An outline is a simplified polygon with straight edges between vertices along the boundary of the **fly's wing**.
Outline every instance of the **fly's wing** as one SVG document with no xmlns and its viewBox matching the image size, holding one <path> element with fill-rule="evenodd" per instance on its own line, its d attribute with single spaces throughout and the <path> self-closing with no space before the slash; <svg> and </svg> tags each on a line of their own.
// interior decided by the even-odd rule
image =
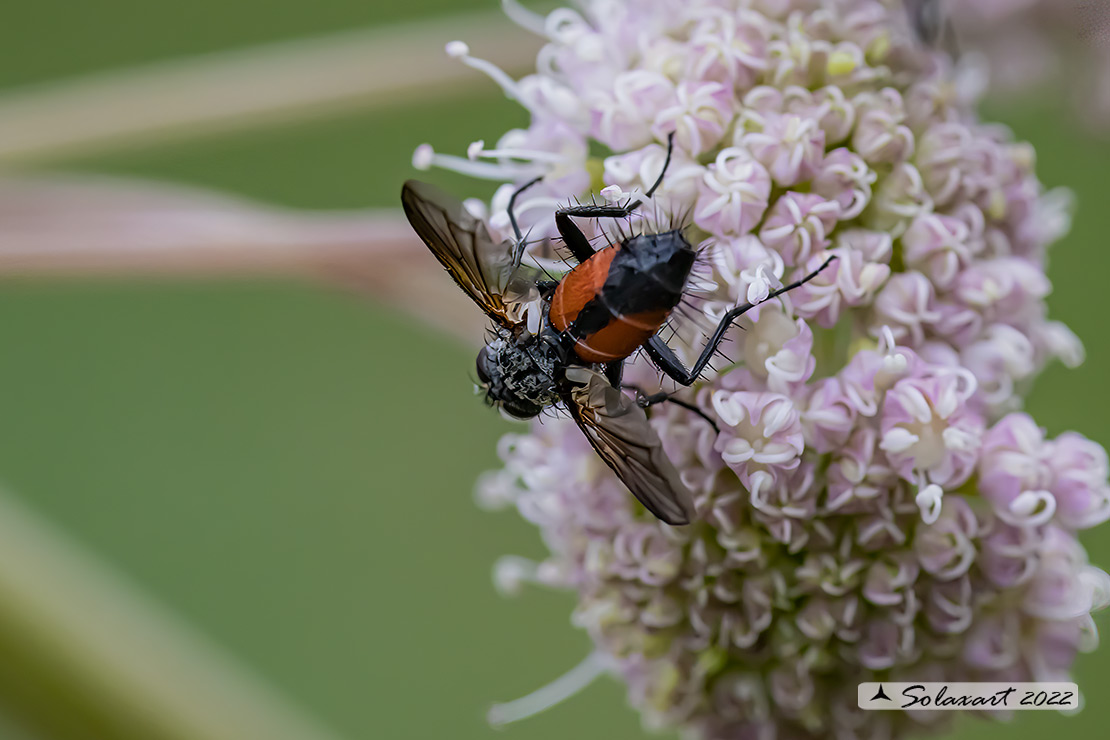
<svg viewBox="0 0 1110 740">
<path fill-rule="evenodd" d="M 678 471 L 663 451 L 661 440 L 650 425 L 645 411 L 598 373 L 584 368 L 572 368 L 567 371 L 568 379 L 575 384 L 562 394 L 572 416 L 598 454 L 651 513 L 668 524 L 680 525 L 689 523 L 695 512 L 692 495 L 680 479 Z"/>
<path fill-rule="evenodd" d="M 470 214 L 459 200 L 426 183 L 410 180 L 404 184 L 401 197 L 404 211 L 412 227 L 456 282 L 491 318 L 508 328 L 522 321 L 523 305 L 538 297 L 535 271 L 527 267 L 513 269 L 511 248 L 506 244 L 494 243 L 483 222 Z"/>
</svg>

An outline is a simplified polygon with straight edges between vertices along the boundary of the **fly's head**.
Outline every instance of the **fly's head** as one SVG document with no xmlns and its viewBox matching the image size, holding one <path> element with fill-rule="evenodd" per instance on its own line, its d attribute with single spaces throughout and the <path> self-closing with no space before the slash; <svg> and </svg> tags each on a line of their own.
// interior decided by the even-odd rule
<svg viewBox="0 0 1110 740">
<path fill-rule="evenodd" d="M 500 408 L 512 418 L 527 419 L 536 417 L 546 408 L 558 402 L 559 398 L 554 379 L 559 356 L 555 347 L 542 336 L 538 337 L 523 329 L 516 332 L 500 327 L 479 353 L 476 362 L 477 377 L 486 393 L 487 401 Z"/>
</svg>

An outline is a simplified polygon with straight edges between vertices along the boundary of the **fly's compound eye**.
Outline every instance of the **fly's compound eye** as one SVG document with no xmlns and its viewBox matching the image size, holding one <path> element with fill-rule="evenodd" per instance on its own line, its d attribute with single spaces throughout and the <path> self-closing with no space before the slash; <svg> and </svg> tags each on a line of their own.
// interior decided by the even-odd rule
<svg viewBox="0 0 1110 740">
<path fill-rule="evenodd" d="M 476 360 L 476 370 L 479 381 L 483 386 L 489 386 L 491 378 L 490 368 L 495 359 L 490 356 L 489 346 L 488 345 L 480 350 Z"/>
<path fill-rule="evenodd" d="M 537 416 L 543 411 L 543 407 L 523 399 L 514 399 L 500 402 L 500 407 L 504 413 L 517 420 L 528 420 Z"/>
</svg>

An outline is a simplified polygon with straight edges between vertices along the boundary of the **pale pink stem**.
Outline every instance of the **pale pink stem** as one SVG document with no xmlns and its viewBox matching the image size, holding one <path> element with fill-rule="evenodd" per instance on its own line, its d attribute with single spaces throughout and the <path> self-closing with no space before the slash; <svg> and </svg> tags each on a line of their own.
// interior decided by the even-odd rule
<svg viewBox="0 0 1110 740">
<path fill-rule="evenodd" d="M 277 208 L 234 197 L 182 186 L 100 177 L 44 177 L 0 179 L 0 276 L 137 276 L 168 275 L 176 277 L 287 276 L 320 279 L 360 291 L 467 340 L 481 336 L 484 319 L 446 276 L 397 210 L 316 212 Z"/>
</svg>

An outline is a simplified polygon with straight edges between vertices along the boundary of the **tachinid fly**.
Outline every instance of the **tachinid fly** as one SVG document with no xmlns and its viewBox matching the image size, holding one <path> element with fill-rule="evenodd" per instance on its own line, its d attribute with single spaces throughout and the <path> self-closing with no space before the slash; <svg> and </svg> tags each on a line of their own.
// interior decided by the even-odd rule
<svg viewBox="0 0 1110 740">
<path fill-rule="evenodd" d="M 599 455 L 652 514 L 674 526 L 689 523 L 695 512 L 692 496 L 664 451 L 644 408 L 668 400 L 690 407 L 664 393 L 632 399 L 620 389 L 624 361 L 642 346 L 661 371 L 684 387 L 693 384 L 716 351 L 731 323 L 754 306 L 746 303 L 725 313 L 693 367 L 689 371 L 657 333 L 683 296 L 697 254 L 680 229 L 632 236 L 597 251 L 571 218 L 627 218 L 644 202 L 640 197 L 622 205 L 576 205 L 556 210 L 555 221 L 560 237 L 577 265 L 559 281 L 546 280 L 539 271 L 521 264 L 525 243 L 513 211 L 516 198 L 538 178 L 517 189 L 510 201 L 509 214 L 516 238 L 515 243 L 495 243 L 482 222 L 468 213 L 460 201 L 423 182 L 407 181 L 402 190 L 402 205 L 413 228 L 461 288 L 494 322 L 493 336 L 477 357 L 477 374 L 490 399 L 515 418 L 528 419 L 559 403 L 565 406 Z M 831 260 L 799 281 L 771 293 L 770 299 L 813 279 Z M 674 142 L 671 136 L 663 171 L 643 198 L 650 198 L 663 180 Z M 538 327 L 524 315 L 529 306 L 543 306 Z"/>
</svg>

